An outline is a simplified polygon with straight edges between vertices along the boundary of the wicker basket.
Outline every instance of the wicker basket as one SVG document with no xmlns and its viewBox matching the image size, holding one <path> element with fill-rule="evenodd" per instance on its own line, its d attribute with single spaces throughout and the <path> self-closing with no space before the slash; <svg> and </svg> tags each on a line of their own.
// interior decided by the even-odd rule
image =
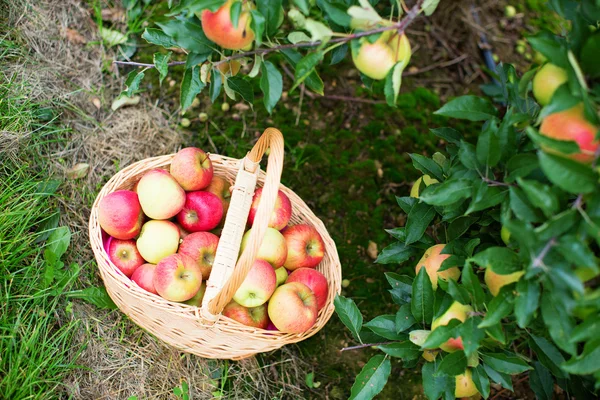
<svg viewBox="0 0 600 400">
<path fill-rule="evenodd" d="M 280 184 L 283 161 L 284 144 L 281 132 L 273 128 L 268 128 L 245 158 L 240 160 L 213 154 L 209 155 L 216 175 L 234 183 L 231 200 L 202 306 L 197 307 L 169 301 L 143 290 L 123 274 L 109 259 L 104 247 L 103 234 L 98 222 L 98 205 L 101 199 L 113 191 L 132 188 L 145 172 L 152 169 L 169 167 L 173 154 L 142 160 L 125 168 L 112 177 L 102 189 L 93 204 L 89 224 L 90 242 L 108 293 L 119 308 L 137 324 L 173 347 L 205 358 L 239 359 L 279 348 L 286 344 L 298 342 L 315 334 L 327 323 L 334 310 L 333 299 L 340 292 L 341 278 L 341 268 L 335 244 L 323 224 L 294 192 Z M 275 204 L 278 187 L 290 198 L 293 210 L 291 224 L 305 223 L 314 226 L 321 235 L 325 245 L 325 257 L 317 268 L 328 279 L 329 289 L 327 303 L 320 311 L 315 325 L 303 334 L 291 334 L 248 327 L 220 314 L 244 279 L 253 263 L 267 228 L 268 220 Z M 238 259 L 239 250 L 256 184 L 264 187 L 248 246 Z M 267 148 L 270 148 L 266 175 L 260 170 L 259 163 Z"/>
</svg>

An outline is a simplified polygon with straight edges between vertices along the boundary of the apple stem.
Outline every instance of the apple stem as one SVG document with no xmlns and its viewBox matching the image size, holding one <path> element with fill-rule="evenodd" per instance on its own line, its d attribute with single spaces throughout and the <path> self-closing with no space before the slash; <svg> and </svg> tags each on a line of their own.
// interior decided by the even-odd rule
<svg viewBox="0 0 600 400">
<path fill-rule="evenodd" d="M 363 344 L 355 346 L 347 347 L 343 348 L 340 350 L 341 352 L 351 350 L 355 350 L 373 346 L 376 346 L 390 344 L 395 343 L 395 341 L 390 341 L 386 342 L 372 343 L 367 344 Z"/>
</svg>

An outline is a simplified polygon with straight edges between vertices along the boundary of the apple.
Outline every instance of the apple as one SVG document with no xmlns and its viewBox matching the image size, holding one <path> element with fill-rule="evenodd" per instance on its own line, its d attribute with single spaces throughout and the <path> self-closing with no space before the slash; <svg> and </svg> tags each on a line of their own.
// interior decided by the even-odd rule
<svg viewBox="0 0 600 400">
<path fill-rule="evenodd" d="M 511 233 L 510 232 L 504 225 L 501 229 L 500 234 L 502 241 L 508 246 L 510 242 Z"/>
<path fill-rule="evenodd" d="M 264 304 L 254 307 L 245 307 L 232 300 L 223 310 L 222 314 L 244 325 L 256 328 L 265 329 L 268 327 L 270 321 L 268 317 L 267 306 Z"/>
<path fill-rule="evenodd" d="M 461 398 L 468 397 L 477 395 L 479 393 L 473 381 L 471 371 L 468 367 L 463 374 L 456 375 L 455 378 L 456 385 L 455 386 L 455 398 Z"/>
<path fill-rule="evenodd" d="M 277 286 L 279 286 L 286 282 L 288 278 L 288 272 L 286 268 L 284 267 L 280 267 L 275 270 L 277 282 Z"/>
<path fill-rule="evenodd" d="M 151 220 L 144 224 L 136 243 L 138 250 L 144 259 L 149 263 L 156 264 L 164 258 L 172 254 L 176 253 L 179 245 L 179 230 L 173 222 L 161 220 Z"/>
<path fill-rule="evenodd" d="M 276 269 L 282 266 L 286 260 L 288 253 L 288 249 L 286 243 L 286 241 L 281 233 L 277 230 L 273 228 L 267 228 L 264 238 L 256 257 L 258 259 L 264 260 L 270 263 L 274 269 Z M 244 235 L 242 239 L 240 253 L 244 250 L 246 246 L 252 231 L 250 228 Z"/>
<path fill-rule="evenodd" d="M 445 260 L 450 257 L 450 254 L 441 254 L 446 244 L 438 244 L 427 249 L 422 257 L 416 265 L 416 274 L 418 274 L 421 268 L 424 266 L 432 284 L 432 288 L 436 291 L 438 284 L 438 279 L 446 280 L 450 279 L 457 281 L 461 273 L 458 267 L 452 267 L 443 271 L 439 272 L 438 271 Z"/>
<path fill-rule="evenodd" d="M 564 83 L 568 81 L 568 76 L 567 71 L 551 63 L 547 63 L 538 70 L 533 79 L 532 85 L 534 96 L 540 105 L 544 106 L 549 104 L 557 88 L 561 86 Z"/>
<path fill-rule="evenodd" d="M 484 279 L 487 286 L 493 296 L 497 296 L 500 291 L 502 287 L 516 282 L 524 275 L 525 271 L 518 271 L 513 273 L 507 274 L 499 274 L 493 271 L 489 265 L 485 270 Z"/>
<path fill-rule="evenodd" d="M 269 320 L 269 322 L 266 328 L 266 330 L 273 331 L 279 331 L 272 322 L 272 321 Z"/>
<path fill-rule="evenodd" d="M 160 169 L 155 169 L 146 172 L 140 180 L 137 186 L 137 191 L 142 209 L 147 216 L 153 219 L 159 220 L 163 220 L 171 218 L 178 214 L 184 206 L 186 198 L 185 192 L 173 177 L 166 170 Z"/>
<path fill-rule="evenodd" d="M 283 235 L 287 246 L 287 256 L 284 265 L 288 270 L 294 270 L 300 268 L 315 268 L 323 259 L 325 251 L 325 246 L 321 236 L 315 228 L 306 224 L 299 224 L 287 228 Z"/>
<path fill-rule="evenodd" d="M 312 327 L 316 321 L 318 310 L 317 300 L 313 292 L 305 285 L 299 282 L 286 283 L 276 289 L 271 298 L 268 304 L 268 314 L 270 319 L 278 330 L 287 333 L 301 333 L 306 331 Z"/>
<path fill-rule="evenodd" d="M 600 142 L 595 139 L 598 128 L 585 119 L 583 104 L 581 103 L 567 110 L 551 114 L 544 118 L 539 130 L 540 134 L 557 140 L 574 141 L 577 143 L 581 151 L 578 153 L 569 154 L 565 156 L 581 163 L 589 163 L 594 159 L 594 155 L 600 144 Z M 545 151 L 556 152 L 556 150 L 544 148 Z"/>
<path fill-rule="evenodd" d="M 200 17 L 203 30 L 207 38 L 223 48 L 232 50 L 249 49 L 254 39 L 254 33 L 250 26 L 251 19 L 250 12 L 254 7 L 253 3 L 249 1 L 242 3 L 242 10 L 240 14 L 237 26 L 234 27 L 229 13 L 234 0 L 229 0 L 215 12 L 213 12 L 207 9 L 203 11 Z"/>
<path fill-rule="evenodd" d="M 119 190 L 114 192 L 110 193 L 101 200 L 98 206 L 98 220 L 101 227 L 107 234 L 117 239 L 125 240 L 135 238 L 140 232 L 144 217 L 138 196 L 135 192 L 127 190 Z"/>
<path fill-rule="evenodd" d="M 303 283 L 312 290 L 317 300 L 318 310 L 321 310 L 326 304 L 328 293 L 328 285 L 327 280 L 323 274 L 315 269 L 311 268 L 300 268 L 293 271 L 289 276 L 286 283 L 295 282 Z"/>
<path fill-rule="evenodd" d="M 149 292 L 154 294 L 158 294 L 154 285 L 154 277 L 155 273 L 156 265 L 148 263 L 145 263 L 138 267 L 133 273 L 130 279 L 135 282 L 139 286 L 143 289 Z"/>
<path fill-rule="evenodd" d="M 193 298 L 201 288 L 202 280 L 202 275 L 199 267 L 190 257 L 182 254 L 173 254 L 164 258 L 157 264 L 153 281 L 157 292 L 162 297 L 170 301 L 182 302 Z"/>
<path fill-rule="evenodd" d="M 428 175 L 422 175 L 424 176 L 418 178 L 414 183 L 411 189 L 410 193 L 410 197 L 417 198 L 419 198 L 421 182 L 423 182 L 424 183 L 426 187 L 432 184 L 439 183 L 438 179 L 432 178 Z"/>
<path fill-rule="evenodd" d="M 190 232 L 209 231 L 217 227 L 223 215 L 223 207 L 220 199 L 212 193 L 203 191 L 187 192 L 184 206 L 177 215 L 177 221 L 181 224 L 183 228 Z"/>
<path fill-rule="evenodd" d="M 245 307 L 256 307 L 267 302 L 277 287 L 277 281 L 275 271 L 271 265 L 265 261 L 257 259 L 252 266 L 246 277 L 233 296 L 233 300 Z"/>
<path fill-rule="evenodd" d="M 205 191 L 210 192 L 214 194 L 221 200 L 223 207 L 223 217 L 227 214 L 231 198 L 230 183 L 225 179 L 218 176 L 214 176 L 211 182 Z M 224 221 L 224 218 L 221 220 Z"/>
<path fill-rule="evenodd" d="M 505 5 L 504 13 L 506 17 L 510 19 L 511 18 L 515 17 L 516 13 L 516 9 L 515 7 L 511 5 L 507 5 L 506 7 Z"/>
<path fill-rule="evenodd" d="M 411 47 L 406 35 L 398 35 L 389 31 L 383 33 L 379 39 L 374 43 L 370 43 L 367 39 L 363 39 L 363 42 L 359 49 L 352 51 L 352 58 L 357 69 L 365 75 L 373 79 L 378 80 L 385 79 L 389 72 L 397 63 L 402 62 L 408 63 L 411 56 Z"/>
<path fill-rule="evenodd" d="M 290 220 L 292 213 L 292 206 L 288 196 L 279 189 L 273 211 L 270 217 L 268 226 L 276 229 L 280 231 L 285 228 Z M 253 225 L 254 220 L 262 194 L 263 188 L 259 188 L 255 192 L 248 218 L 249 227 Z"/>
<path fill-rule="evenodd" d="M 194 147 L 188 147 L 182 149 L 176 153 L 171 162 L 170 168 L 170 172 L 173 177 L 185 191 L 196 191 L 206 188 L 210 183 L 213 178 L 213 165 L 208 155 L 201 149 Z"/>
<path fill-rule="evenodd" d="M 472 312 L 472 307 L 455 301 L 443 315 L 437 318 L 432 321 L 431 331 L 433 332 L 438 326 L 445 326 L 453 319 L 457 319 L 462 322 L 466 320 L 469 312 Z M 462 338 L 458 337 L 459 338 L 451 338 L 439 347 L 446 352 L 452 352 L 464 349 Z"/>
<path fill-rule="evenodd" d="M 203 280 L 207 280 L 209 278 L 212 268 L 219 240 L 217 236 L 209 232 L 196 232 L 190 234 L 184 239 L 179 248 L 179 253 L 190 256 L 199 267 L 202 273 Z"/>
<path fill-rule="evenodd" d="M 136 242 L 133 240 L 122 240 L 113 238 L 110 242 L 108 249 L 108 254 L 110 259 L 120 271 L 128 277 L 131 277 L 135 270 L 145 262 L 138 250 L 136 246 Z"/>
<path fill-rule="evenodd" d="M 202 305 L 203 298 L 206 291 L 206 283 L 207 282 L 203 281 L 200 288 L 196 294 L 190 299 L 186 301 L 184 301 L 184 304 L 187 304 L 192 306 L 201 307 Z"/>
</svg>

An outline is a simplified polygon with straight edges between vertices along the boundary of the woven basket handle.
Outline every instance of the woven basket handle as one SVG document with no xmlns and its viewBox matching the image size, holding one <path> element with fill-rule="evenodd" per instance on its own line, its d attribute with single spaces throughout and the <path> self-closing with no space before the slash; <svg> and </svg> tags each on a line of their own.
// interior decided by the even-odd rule
<svg viewBox="0 0 600 400">
<path fill-rule="evenodd" d="M 213 265 L 202 307 L 213 315 L 220 314 L 224 307 L 229 303 L 251 269 L 266 232 L 269 220 L 274 208 L 278 192 L 283 165 L 284 155 L 284 142 L 282 133 L 276 128 L 267 128 L 253 148 L 242 161 L 242 168 L 238 174 L 232 195 L 231 202 Z M 261 198 L 248 242 L 242 254 L 236 262 L 254 191 L 259 164 L 267 148 L 270 148 L 265 181 Z"/>
</svg>

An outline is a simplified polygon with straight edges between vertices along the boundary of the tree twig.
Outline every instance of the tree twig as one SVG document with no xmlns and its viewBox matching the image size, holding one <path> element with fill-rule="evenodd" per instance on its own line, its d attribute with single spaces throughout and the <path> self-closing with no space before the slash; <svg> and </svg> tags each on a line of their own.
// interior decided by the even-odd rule
<svg viewBox="0 0 600 400">
<path fill-rule="evenodd" d="M 534 268 L 539 267 L 545 267 L 543 261 L 546 256 L 553 246 L 556 245 L 556 240 L 553 236 L 546 244 L 542 250 L 539 254 L 533 261 L 532 265 Z"/>
<path fill-rule="evenodd" d="M 135 62 L 123 61 L 118 61 L 116 60 L 112 62 L 115 64 L 142 67 L 154 68 L 155 66 L 154 64 L 144 63 Z M 178 65 L 182 65 L 186 64 L 186 61 L 175 61 L 167 64 L 169 67 Z"/>
<path fill-rule="evenodd" d="M 396 343 L 393 341 L 387 341 L 389 342 L 371 343 L 367 344 L 363 344 L 355 346 L 347 347 L 343 348 L 340 350 L 341 352 L 351 350 L 355 350 L 373 346 L 385 345 L 387 344 Z"/>
</svg>

